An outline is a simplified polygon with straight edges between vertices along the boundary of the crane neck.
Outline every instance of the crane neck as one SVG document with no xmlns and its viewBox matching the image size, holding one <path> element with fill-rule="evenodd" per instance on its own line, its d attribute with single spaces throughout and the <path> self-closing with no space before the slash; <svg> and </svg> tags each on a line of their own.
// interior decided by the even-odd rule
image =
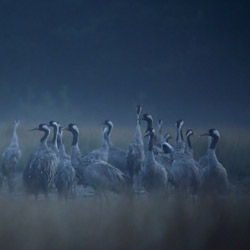
<svg viewBox="0 0 250 250">
<path fill-rule="evenodd" d="M 151 168 L 153 167 L 153 163 L 155 162 L 154 152 L 153 151 L 154 135 L 152 134 L 151 134 L 149 139 L 148 150 L 146 156 L 146 161 L 150 164 L 145 165 L 148 167 L 146 168 Z"/>
<path fill-rule="evenodd" d="M 209 136 L 209 143 L 208 147 L 211 149 L 214 149 L 214 151 L 216 147 L 219 140 L 219 139 L 220 138 L 216 137 Z"/>
<path fill-rule="evenodd" d="M 177 136 L 176 141 L 179 142 L 183 142 L 183 138 L 182 127 L 178 127 L 177 130 Z"/>
<path fill-rule="evenodd" d="M 208 165 L 212 166 L 216 166 L 218 162 L 218 160 L 216 154 L 215 149 L 209 149 L 208 152 L 208 157 L 210 164 Z M 216 164 L 213 164 L 214 163 Z"/>
<path fill-rule="evenodd" d="M 73 130 L 72 133 L 73 135 L 72 146 L 78 146 L 79 135 L 77 131 Z"/>
<path fill-rule="evenodd" d="M 57 144 L 59 150 L 63 142 L 62 141 L 62 135 L 59 131 L 57 139 Z"/>
<path fill-rule="evenodd" d="M 62 137 L 62 133 L 60 133 L 58 134 L 57 143 L 59 150 L 60 155 L 65 156 L 66 156 L 65 148 Z"/>
<path fill-rule="evenodd" d="M 150 136 L 148 150 L 149 152 L 153 152 L 154 136 L 152 133 Z"/>
<path fill-rule="evenodd" d="M 219 139 L 218 138 L 214 138 L 210 136 L 208 138 L 208 151 L 207 153 L 209 157 L 209 159 L 214 160 L 218 161 L 217 160 L 217 158 L 215 150 L 216 150 L 216 146 L 218 142 Z"/>
<path fill-rule="evenodd" d="M 150 119 L 145 120 L 147 121 L 147 130 L 149 130 L 153 128 L 153 121 Z"/>
<path fill-rule="evenodd" d="M 107 143 L 109 147 L 112 147 L 113 145 L 111 141 L 110 136 L 111 133 L 107 133 L 107 138 L 106 136 Z"/>
<path fill-rule="evenodd" d="M 57 142 L 58 134 L 59 130 L 58 132 L 58 127 L 56 126 L 54 126 L 53 134 L 52 143 L 57 149 L 58 147 Z"/>
<path fill-rule="evenodd" d="M 108 136 L 109 138 L 109 136 L 107 131 L 104 131 L 103 134 L 102 139 L 103 137 L 102 142 L 102 146 L 106 148 L 110 147 L 109 146 L 109 141 L 108 143 L 109 139 Z"/>
<path fill-rule="evenodd" d="M 192 149 L 191 141 L 191 137 L 190 139 L 191 136 L 187 136 L 187 145 L 189 149 Z"/>
<path fill-rule="evenodd" d="M 49 130 L 44 130 L 44 134 L 40 140 L 40 146 L 43 147 L 47 148 L 47 140 L 49 136 L 50 132 Z"/>
<path fill-rule="evenodd" d="M 13 132 L 12 140 L 11 141 L 11 145 L 15 145 L 19 146 L 19 142 L 16 130 L 17 130 L 17 126 L 15 125 Z"/>
<path fill-rule="evenodd" d="M 113 127 L 109 124 L 108 123 L 108 127 L 107 136 L 105 138 L 109 147 L 112 147 L 112 143 L 110 138 L 112 131 Z"/>
</svg>

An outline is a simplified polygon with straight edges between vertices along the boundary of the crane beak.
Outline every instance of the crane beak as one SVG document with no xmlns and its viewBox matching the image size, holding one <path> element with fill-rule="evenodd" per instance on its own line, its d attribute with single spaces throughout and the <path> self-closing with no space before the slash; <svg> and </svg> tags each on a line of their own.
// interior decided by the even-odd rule
<svg viewBox="0 0 250 250">
<path fill-rule="evenodd" d="M 208 136 L 209 134 L 208 133 L 204 133 L 204 134 L 199 135 L 199 137 L 204 136 Z"/>
<path fill-rule="evenodd" d="M 40 129 L 36 127 L 37 128 L 34 128 L 27 131 L 36 131 Z"/>
</svg>

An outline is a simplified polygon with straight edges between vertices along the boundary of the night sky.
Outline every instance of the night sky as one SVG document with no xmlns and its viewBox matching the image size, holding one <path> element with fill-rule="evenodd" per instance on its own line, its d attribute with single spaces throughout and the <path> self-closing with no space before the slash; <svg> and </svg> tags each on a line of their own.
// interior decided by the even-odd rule
<svg viewBox="0 0 250 250">
<path fill-rule="evenodd" d="M 142 104 L 144 111 L 152 114 L 155 119 L 161 118 L 171 127 L 177 119 L 182 118 L 191 126 L 225 125 L 246 127 L 250 125 L 250 18 L 247 1 L 202 1 L 118 0 L 111 1 L 79 0 L 42 0 L 0 0 L 0 104 L 1 120 L 18 119 L 36 120 L 55 119 L 72 122 L 98 123 L 107 118 L 119 124 L 134 124 L 135 104 Z"/>
</svg>

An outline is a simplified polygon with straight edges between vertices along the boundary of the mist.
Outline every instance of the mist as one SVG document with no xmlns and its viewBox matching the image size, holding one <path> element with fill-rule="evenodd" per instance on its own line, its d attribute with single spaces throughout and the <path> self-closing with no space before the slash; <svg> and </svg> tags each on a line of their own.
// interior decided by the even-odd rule
<svg viewBox="0 0 250 250">
<path fill-rule="evenodd" d="M 0 55 L 0 109 L 2 122 L 17 119 L 40 122 L 55 119 L 64 122 L 80 122 L 84 124 L 98 124 L 105 119 L 110 119 L 120 126 L 134 125 L 135 105 L 142 104 L 144 113 L 151 113 L 156 120 L 162 118 L 171 127 L 177 119 L 182 118 L 191 126 L 215 126 L 246 127 L 250 126 L 249 95 L 250 65 L 249 54 L 250 20 L 247 10 L 246 1 L 208 1 L 126 1 L 41 1 L 13 1 L 1 1 L 0 8 Z"/>
</svg>

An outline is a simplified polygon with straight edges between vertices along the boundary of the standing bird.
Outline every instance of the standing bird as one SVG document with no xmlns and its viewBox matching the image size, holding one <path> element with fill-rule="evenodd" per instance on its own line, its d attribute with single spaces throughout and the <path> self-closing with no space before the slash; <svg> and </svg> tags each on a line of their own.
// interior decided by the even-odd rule
<svg viewBox="0 0 250 250">
<path fill-rule="evenodd" d="M 174 185 L 183 193 L 184 192 L 190 192 L 194 194 L 194 193 L 198 192 L 200 185 L 199 171 L 197 167 L 196 167 L 193 159 L 185 153 L 185 144 L 183 139 L 182 128 L 184 123 L 182 120 L 178 120 L 176 124 L 177 130 L 177 136 L 175 145 L 172 154 L 173 158 L 172 169 L 172 173 Z"/>
<path fill-rule="evenodd" d="M 79 155 L 75 147 L 78 143 L 78 138 L 79 132 L 77 126 L 73 124 L 69 124 L 65 130 L 70 131 L 73 135 L 73 139 L 71 151 L 71 160 L 74 162 L 77 162 L 75 169 L 79 180 L 84 182 L 84 184 L 88 185 L 95 189 L 97 195 L 105 194 L 106 191 L 112 191 L 118 193 L 120 193 L 127 190 L 129 182 L 128 177 L 122 172 L 118 169 L 104 161 L 86 157 Z M 72 158 L 76 158 L 76 160 Z"/>
<path fill-rule="evenodd" d="M 131 142 L 128 147 L 127 154 L 127 167 L 129 175 L 133 183 L 136 184 L 134 187 L 136 190 L 140 186 L 139 181 L 139 175 L 141 171 L 142 165 L 145 157 L 144 150 L 143 142 L 140 125 L 140 116 L 142 108 L 139 104 L 136 108 L 136 130 L 133 138 Z"/>
<path fill-rule="evenodd" d="M 154 129 L 151 128 L 146 131 L 145 136 L 149 136 L 150 137 L 149 141 L 148 150 L 146 154 L 145 161 L 144 161 L 141 173 L 141 178 L 142 184 L 145 190 L 149 193 L 156 193 L 154 194 L 165 192 L 166 190 L 168 180 L 168 176 L 166 171 L 164 167 L 155 160 L 155 157 L 153 152 L 153 148 L 155 132 Z"/>
<path fill-rule="evenodd" d="M 2 167 L 2 174 L 7 178 L 8 182 L 8 187 L 10 192 L 12 192 L 14 188 L 14 185 L 13 180 L 15 171 L 18 164 L 20 160 L 21 156 L 21 151 L 19 147 L 19 145 L 17 133 L 17 129 L 20 123 L 21 122 L 16 120 L 14 123 L 14 129 L 12 139 L 10 144 L 4 151 L 2 155 L 2 162 L 3 160 Z"/>
<path fill-rule="evenodd" d="M 59 126 L 58 142 L 59 152 L 59 162 L 56 174 L 54 179 L 55 185 L 57 189 L 59 198 L 63 197 L 66 199 L 68 198 L 69 194 L 74 195 L 74 193 L 75 169 L 72 167 L 71 160 L 70 156 L 66 154 L 65 149 L 65 147 L 62 138 L 63 131 L 63 127 Z"/>
<path fill-rule="evenodd" d="M 108 126 L 107 138 L 107 142 L 109 146 L 109 150 L 108 163 L 109 163 L 117 168 L 123 172 L 127 174 L 127 165 L 126 154 L 126 150 L 120 148 L 113 145 L 110 138 L 114 126 L 112 121 L 108 120 L 107 120 L 103 123 Z"/>
<path fill-rule="evenodd" d="M 226 170 L 218 160 L 215 152 L 216 146 L 220 138 L 220 135 L 217 129 L 210 129 L 208 132 L 200 136 L 208 136 L 209 142 L 208 149 L 207 153 L 208 161 L 207 165 L 202 169 L 201 177 L 202 187 L 202 191 L 206 193 L 215 194 L 225 194 L 228 188 L 228 183 L 227 172 Z"/>
<path fill-rule="evenodd" d="M 57 169 L 58 163 L 58 158 L 55 152 L 48 147 L 47 143 L 47 139 L 50 133 L 50 130 L 47 124 L 41 124 L 36 128 L 29 130 L 32 131 L 42 131 L 44 134 L 40 140 L 40 144 L 38 148 L 32 153 L 29 161 L 24 171 L 23 176 L 24 185 L 25 189 L 28 194 L 34 194 L 37 199 L 40 193 L 43 193 L 47 198 L 48 194 L 48 190 L 52 182 Z"/>
</svg>

